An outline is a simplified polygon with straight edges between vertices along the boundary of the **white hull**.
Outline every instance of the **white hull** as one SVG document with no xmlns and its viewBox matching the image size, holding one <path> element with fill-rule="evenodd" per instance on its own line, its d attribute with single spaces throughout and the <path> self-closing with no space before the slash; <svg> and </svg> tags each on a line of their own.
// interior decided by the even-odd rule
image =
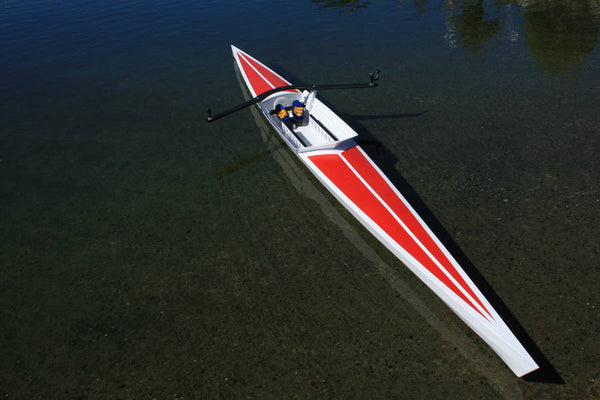
<svg viewBox="0 0 600 400">
<path fill-rule="evenodd" d="M 448 251 L 407 201 L 362 149 L 352 140 L 358 134 L 311 93 L 292 90 L 271 95 L 257 105 L 287 145 L 328 190 L 347 210 L 435 293 L 472 329 L 494 350 L 518 377 L 538 369 L 538 366 L 491 305 Z M 254 58 L 232 46 L 234 57 L 250 92 L 254 96 L 276 87 L 286 86 L 291 84 Z M 276 104 L 289 105 L 295 98 L 306 102 L 308 113 L 308 121 L 293 132 L 270 113 Z"/>
</svg>

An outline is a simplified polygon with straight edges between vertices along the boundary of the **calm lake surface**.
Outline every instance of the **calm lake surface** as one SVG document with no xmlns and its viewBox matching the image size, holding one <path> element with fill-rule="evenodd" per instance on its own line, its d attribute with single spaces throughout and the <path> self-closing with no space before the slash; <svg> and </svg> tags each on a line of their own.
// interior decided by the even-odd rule
<svg viewBox="0 0 600 400">
<path fill-rule="evenodd" d="M 587 399 L 600 398 L 600 268 L 600 156 L 600 3 L 596 0 L 446 1 L 141 1 L 6 1 L 0 1 L 0 332 L 0 397 L 8 399 Z M 328 195 L 249 108 L 210 125 L 204 122 L 207 104 L 217 113 L 245 99 L 234 70 L 231 43 L 298 83 L 365 82 L 370 71 L 382 69 L 381 86 L 373 91 L 324 91 L 319 96 L 360 133 L 359 143 L 413 202 L 452 252 L 477 278 L 545 368 L 535 379 L 520 379 L 435 296 Z"/>
</svg>

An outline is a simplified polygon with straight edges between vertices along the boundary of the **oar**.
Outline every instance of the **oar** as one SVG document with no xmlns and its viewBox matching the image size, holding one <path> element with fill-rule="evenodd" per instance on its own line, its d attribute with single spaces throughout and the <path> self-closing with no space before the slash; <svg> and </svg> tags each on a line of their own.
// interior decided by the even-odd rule
<svg viewBox="0 0 600 400">
<path fill-rule="evenodd" d="M 319 90 L 342 89 L 369 88 L 376 87 L 381 71 L 377 70 L 376 72 L 370 74 L 370 80 L 368 83 L 346 84 L 316 85 L 292 85 L 275 88 L 262 93 L 250 100 L 215 115 L 213 115 L 210 107 L 207 108 L 207 122 L 211 122 L 224 117 L 261 101 L 273 94 L 281 91 L 285 91 L 293 89 L 304 90 Z"/>
</svg>

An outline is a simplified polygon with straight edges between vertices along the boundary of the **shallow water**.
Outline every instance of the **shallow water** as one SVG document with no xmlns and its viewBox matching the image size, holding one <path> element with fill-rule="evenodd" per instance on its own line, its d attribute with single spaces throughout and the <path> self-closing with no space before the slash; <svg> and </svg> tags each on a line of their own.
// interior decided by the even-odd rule
<svg viewBox="0 0 600 400">
<path fill-rule="evenodd" d="M 599 398 L 598 244 L 600 87 L 599 2 L 573 1 L 467 2 L 316 1 L 282 4 L 264 1 L 236 2 L 106 2 L 5 1 L 0 3 L 0 45 L 3 61 L 0 82 L 0 216 L 1 315 L 0 394 L 7 398 L 455 398 L 478 399 Z M 361 144 L 399 187 L 405 190 L 457 257 L 485 281 L 561 379 L 548 372 L 535 382 L 519 379 L 396 259 L 364 231 L 307 173 L 256 115 L 247 109 L 210 125 L 204 122 L 206 105 L 218 112 L 244 100 L 228 45 L 234 44 L 298 83 L 362 82 L 373 69 L 382 68 L 381 87 L 368 91 L 321 92 L 320 97 L 360 133 Z"/>
</svg>

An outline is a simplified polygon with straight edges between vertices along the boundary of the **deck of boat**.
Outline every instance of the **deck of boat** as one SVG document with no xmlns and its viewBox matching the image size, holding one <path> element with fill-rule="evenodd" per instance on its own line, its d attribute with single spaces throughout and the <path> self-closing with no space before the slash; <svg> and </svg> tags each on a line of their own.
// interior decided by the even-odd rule
<svg viewBox="0 0 600 400">
<path fill-rule="evenodd" d="M 329 147 L 336 147 L 341 143 L 357 136 L 357 133 L 353 130 L 327 107 L 317 99 L 309 100 L 306 106 L 306 112 L 303 124 L 291 129 L 280 121 L 277 116 L 270 113 L 278 103 L 284 106 L 291 104 L 295 100 L 306 101 L 306 94 L 294 93 L 287 92 L 273 97 L 266 100 L 261 104 L 264 114 L 268 117 L 270 121 L 280 132 L 296 151 L 302 152 L 311 149 L 321 149 Z"/>
</svg>

